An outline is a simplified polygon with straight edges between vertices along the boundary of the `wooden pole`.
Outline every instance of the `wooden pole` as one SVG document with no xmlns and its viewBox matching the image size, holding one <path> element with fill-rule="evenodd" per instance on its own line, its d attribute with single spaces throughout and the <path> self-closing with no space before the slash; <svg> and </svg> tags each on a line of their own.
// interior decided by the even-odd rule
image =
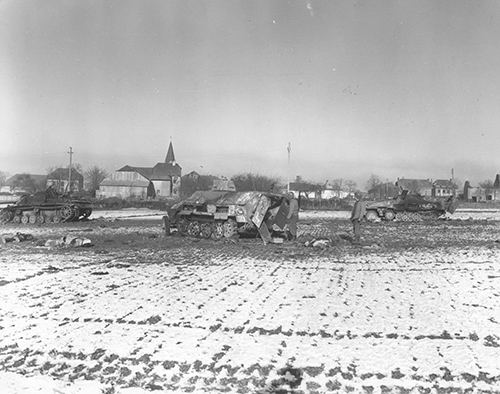
<svg viewBox="0 0 500 394">
<path fill-rule="evenodd" d="M 69 168 L 68 185 L 68 190 L 70 194 L 71 192 L 71 184 L 72 166 L 72 156 L 74 152 L 73 153 L 72 147 L 69 147 L 69 151 L 66 153 L 68 153 L 70 157 L 69 164 Z"/>
</svg>

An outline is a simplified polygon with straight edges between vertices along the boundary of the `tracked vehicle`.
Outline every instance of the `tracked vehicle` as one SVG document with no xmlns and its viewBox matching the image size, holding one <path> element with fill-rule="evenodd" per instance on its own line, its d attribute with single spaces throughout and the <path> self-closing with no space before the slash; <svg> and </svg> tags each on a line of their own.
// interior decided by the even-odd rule
<svg viewBox="0 0 500 394">
<path fill-rule="evenodd" d="M 286 237 L 286 226 L 289 203 L 288 197 L 280 194 L 254 191 L 243 192 L 212 190 L 213 191 L 198 191 L 188 198 L 178 203 L 172 207 L 169 213 L 171 224 L 177 228 L 180 234 L 196 237 L 219 239 L 232 237 L 239 234 L 248 236 L 260 234 L 264 240 L 269 240 L 273 236 Z"/>
<path fill-rule="evenodd" d="M 91 202 L 85 199 L 77 199 L 61 195 L 50 188 L 43 192 L 39 192 L 32 195 L 25 195 L 13 205 L 10 205 L 0 211 L 0 223 L 10 223 L 8 222 L 27 224 L 34 224 L 55 223 L 72 221 L 76 221 L 88 218 L 92 212 L 92 206 Z"/>
<path fill-rule="evenodd" d="M 457 204 L 454 198 L 450 197 L 446 199 L 429 199 L 417 194 L 409 194 L 406 190 L 394 199 L 376 202 L 367 204 L 366 211 L 366 219 L 369 221 L 378 221 L 380 220 L 391 221 L 395 220 L 400 221 L 419 221 L 436 219 L 448 212 L 452 213 L 457 209 Z"/>
</svg>

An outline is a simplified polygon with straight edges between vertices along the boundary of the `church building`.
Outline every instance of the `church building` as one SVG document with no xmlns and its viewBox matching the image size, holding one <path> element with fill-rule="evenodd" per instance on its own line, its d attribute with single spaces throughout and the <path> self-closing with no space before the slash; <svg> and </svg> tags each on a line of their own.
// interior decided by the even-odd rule
<svg viewBox="0 0 500 394">
<path fill-rule="evenodd" d="M 181 173 L 182 169 L 176 161 L 172 143 L 170 142 L 165 160 L 152 167 L 139 167 L 127 165 L 119 169 L 101 182 L 99 189 L 96 193 L 98 198 L 117 197 L 124 199 L 130 198 L 143 199 L 157 199 L 178 198 L 180 194 Z"/>
</svg>

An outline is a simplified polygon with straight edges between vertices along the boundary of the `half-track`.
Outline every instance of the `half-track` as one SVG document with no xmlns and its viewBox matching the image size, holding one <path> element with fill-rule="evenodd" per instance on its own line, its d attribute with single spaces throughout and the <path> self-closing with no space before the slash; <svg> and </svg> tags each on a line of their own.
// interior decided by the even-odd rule
<svg viewBox="0 0 500 394">
<path fill-rule="evenodd" d="M 251 236 L 261 235 L 264 240 L 269 240 L 273 237 L 287 238 L 287 217 L 289 209 L 289 200 L 287 196 L 274 193 L 254 191 L 243 192 L 211 190 L 212 191 L 198 191 L 188 198 L 172 206 L 169 213 L 171 225 L 176 227 L 180 234 L 189 236 L 215 239 L 228 238 L 238 235 Z"/>
<path fill-rule="evenodd" d="M 393 199 L 368 203 L 366 209 L 366 219 L 369 221 L 381 221 L 379 220 L 391 221 L 395 220 L 400 221 L 419 221 L 432 219 L 436 219 L 448 212 L 452 214 L 457 209 L 457 202 L 453 196 L 446 198 L 428 198 L 415 193 L 410 194 L 405 190 Z"/>
<path fill-rule="evenodd" d="M 88 218 L 92 212 L 92 204 L 88 199 L 74 198 L 59 194 L 50 187 L 45 191 L 35 193 L 35 194 L 22 196 L 15 204 L 7 206 L 0 211 L 0 223 L 7 223 L 11 222 L 15 223 L 32 224 L 56 223 L 82 220 Z"/>
</svg>

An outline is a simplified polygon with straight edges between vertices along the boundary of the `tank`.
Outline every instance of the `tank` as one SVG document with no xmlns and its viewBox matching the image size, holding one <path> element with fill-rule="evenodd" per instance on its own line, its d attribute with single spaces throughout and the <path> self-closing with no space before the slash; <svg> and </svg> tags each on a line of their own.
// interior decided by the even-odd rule
<svg viewBox="0 0 500 394">
<path fill-rule="evenodd" d="M 0 211 L 0 223 L 7 223 L 11 222 L 15 223 L 32 224 L 57 223 L 61 222 L 76 221 L 88 218 L 92 212 L 92 205 L 89 200 L 60 195 L 51 188 L 49 188 L 45 191 L 23 196 L 14 204 L 8 206 Z"/>
<path fill-rule="evenodd" d="M 382 220 L 391 221 L 395 220 L 402 221 L 419 221 L 432 219 L 436 219 L 448 212 L 451 213 L 455 212 L 457 205 L 455 198 L 451 197 L 444 199 L 432 199 L 424 197 L 418 194 L 410 194 L 406 191 L 404 191 L 394 199 L 370 203 L 367 204 L 366 211 L 366 219 L 369 221 L 377 221 Z"/>
<path fill-rule="evenodd" d="M 238 235 L 251 236 L 261 235 L 264 240 L 273 237 L 287 238 L 286 226 L 289 203 L 288 197 L 280 194 L 255 191 L 242 192 L 213 190 L 210 191 L 198 191 L 188 198 L 171 207 L 169 214 L 171 224 L 176 227 L 180 234 L 189 236 L 215 239 L 228 238 Z"/>
</svg>

